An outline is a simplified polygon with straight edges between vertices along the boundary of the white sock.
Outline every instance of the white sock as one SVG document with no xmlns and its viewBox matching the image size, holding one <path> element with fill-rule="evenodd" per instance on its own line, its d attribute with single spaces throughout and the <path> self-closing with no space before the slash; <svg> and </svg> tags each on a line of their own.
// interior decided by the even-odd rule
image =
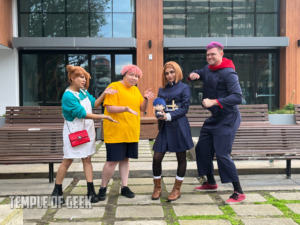
<svg viewBox="0 0 300 225">
<path fill-rule="evenodd" d="M 161 179 L 161 176 L 153 176 L 154 179 Z"/>
<path fill-rule="evenodd" d="M 176 180 L 178 180 L 183 181 L 184 179 L 184 177 L 182 177 L 176 176 Z"/>
</svg>

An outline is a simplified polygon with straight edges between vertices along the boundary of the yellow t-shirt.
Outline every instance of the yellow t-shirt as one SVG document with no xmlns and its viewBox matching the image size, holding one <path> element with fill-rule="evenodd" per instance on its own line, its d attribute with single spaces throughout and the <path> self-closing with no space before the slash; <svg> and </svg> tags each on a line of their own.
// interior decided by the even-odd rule
<svg viewBox="0 0 300 225">
<path fill-rule="evenodd" d="M 120 143 L 127 142 L 125 143 L 134 142 L 138 142 L 140 134 L 140 106 L 144 99 L 139 90 L 135 85 L 129 88 L 125 87 L 120 81 L 109 84 L 109 87 L 112 86 L 112 88 L 118 91 L 118 93 L 110 95 L 106 95 L 103 103 L 104 107 L 108 105 L 115 106 L 127 106 L 138 113 L 138 116 L 128 112 L 118 113 L 109 113 L 105 107 L 104 114 L 111 116 L 115 120 L 119 122 L 119 124 L 107 120 L 103 120 L 103 124 L 104 140 L 105 143 Z"/>
</svg>

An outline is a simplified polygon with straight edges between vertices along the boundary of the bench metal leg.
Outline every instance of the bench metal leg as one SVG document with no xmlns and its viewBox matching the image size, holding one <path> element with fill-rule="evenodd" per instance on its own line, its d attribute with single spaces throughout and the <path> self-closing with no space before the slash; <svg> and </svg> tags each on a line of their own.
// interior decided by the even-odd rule
<svg viewBox="0 0 300 225">
<path fill-rule="evenodd" d="M 53 163 L 49 163 L 49 183 L 53 183 L 54 181 L 54 170 Z"/>
<path fill-rule="evenodd" d="M 286 179 L 290 179 L 291 177 L 291 159 L 287 159 L 286 162 Z"/>
</svg>

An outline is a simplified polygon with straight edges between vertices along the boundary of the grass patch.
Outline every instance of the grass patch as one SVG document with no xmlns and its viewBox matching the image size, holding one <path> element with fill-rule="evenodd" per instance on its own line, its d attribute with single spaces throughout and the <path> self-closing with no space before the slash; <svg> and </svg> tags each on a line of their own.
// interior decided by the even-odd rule
<svg viewBox="0 0 300 225">
<path fill-rule="evenodd" d="M 226 205 L 225 206 L 221 206 L 219 207 L 220 209 L 223 213 L 223 215 L 205 215 L 187 216 L 182 216 L 178 218 L 181 220 L 228 220 L 233 225 L 244 225 L 244 224 L 239 217 L 238 219 L 237 216 L 233 209 L 230 206 Z"/>
</svg>

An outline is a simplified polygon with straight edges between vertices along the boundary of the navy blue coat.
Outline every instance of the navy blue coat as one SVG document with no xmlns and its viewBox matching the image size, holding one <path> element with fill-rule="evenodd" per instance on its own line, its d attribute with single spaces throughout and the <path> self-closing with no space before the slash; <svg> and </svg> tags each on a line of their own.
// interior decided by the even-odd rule
<svg viewBox="0 0 300 225">
<path fill-rule="evenodd" d="M 200 70 L 192 71 L 200 75 L 200 80 L 203 80 L 203 99 L 207 98 L 212 99 L 217 99 L 221 106 L 213 106 L 207 109 L 212 112 L 212 116 L 204 122 L 212 125 L 216 124 L 221 125 L 218 123 L 224 124 L 224 123 L 232 125 L 236 122 L 237 117 L 241 117 L 240 116 L 238 105 L 242 103 L 242 93 L 237 74 L 233 68 L 225 68 L 220 70 L 214 71 L 209 70 L 208 65 Z"/>
<path fill-rule="evenodd" d="M 154 152 L 167 152 L 165 151 L 173 152 L 180 152 L 185 151 L 191 149 L 194 145 L 192 140 L 190 128 L 188 120 L 186 116 L 189 108 L 190 102 L 190 87 L 180 81 L 172 86 L 168 84 L 165 88 L 160 88 L 157 96 L 164 99 L 167 105 L 172 105 L 172 100 L 175 100 L 175 103 L 178 107 L 178 109 L 174 111 L 169 111 L 165 109 L 166 113 L 170 113 L 171 117 L 171 121 L 163 121 L 153 147 Z"/>
</svg>

